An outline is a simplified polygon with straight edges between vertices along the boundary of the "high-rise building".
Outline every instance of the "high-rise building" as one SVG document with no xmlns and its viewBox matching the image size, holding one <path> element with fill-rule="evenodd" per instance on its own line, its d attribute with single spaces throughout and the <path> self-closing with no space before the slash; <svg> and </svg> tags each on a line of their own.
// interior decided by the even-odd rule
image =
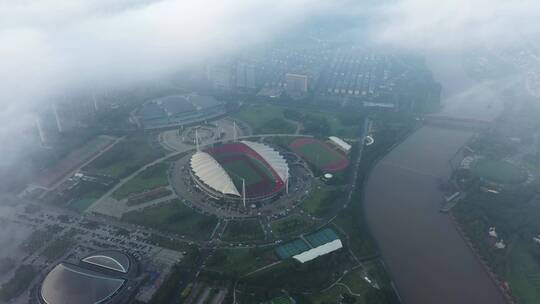
<svg viewBox="0 0 540 304">
<path fill-rule="evenodd" d="M 306 75 L 288 73 L 286 74 L 286 78 L 287 92 L 290 94 L 301 94 L 299 95 L 306 93 L 308 89 L 308 76 Z"/>
<path fill-rule="evenodd" d="M 214 88 L 223 89 L 229 89 L 234 85 L 232 75 L 231 65 L 226 63 L 222 63 L 218 64 L 207 66 L 207 78 L 212 84 Z"/>
<path fill-rule="evenodd" d="M 236 87 L 239 88 L 247 88 L 252 89 L 256 88 L 255 79 L 255 67 L 251 65 L 243 63 L 238 63 L 236 67 Z"/>
</svg>

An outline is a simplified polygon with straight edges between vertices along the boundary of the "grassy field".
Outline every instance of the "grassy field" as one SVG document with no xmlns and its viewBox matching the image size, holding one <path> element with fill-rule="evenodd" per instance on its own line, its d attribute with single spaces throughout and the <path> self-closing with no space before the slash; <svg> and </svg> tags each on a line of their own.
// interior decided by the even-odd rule
<svg viewBox="0 0 540 304">
<path fill-rule="evenodd" d="M 85 193 L 83 196 L 79 197 L 73 201 L 69 204 L 69 208 L 77 211 L 82 213 L 83 212 L 95 202 L 100 197 L 107 192 L 105 191 L 107 190 L 97 190 L 89 193 Z"/>
<path fill-rule="evenodd" d="M 234 241 L 238 242 L 243 241 L 259 240 L 264 238 L 264 234 L 260 225 L 259 221 L 256 219 L 247 219 L 249 220 L 235 221 L 230 221 L 227 226 L 221 240 L 226 241 Z"/>
<path fill-rule="evenodd" d="M 297 125 L 290 121 L 294 121 L 307 125 L 306 134 L 319 134 L 320 132 L 312 132 L 321 129 L 316 126 L 308 127 L 314 123 L 323 129 L 324 133 L 349 138 L 358 136 L 358 131 L 360 126 L 363 122 L 362 113 L 341 112 L 339 113 L 324 111 L 319 111 L 315 109 L 299 109 L 270 104 L 256 105 L 244 105 L 237 113 L 232 116 L 245 122 L 253 128 L 255 134 L 284 133 L 293 133 Z"/>
<path fill-rule="evenodd" d="M 168 186 L 169 184 L 167 175 L 167 171 L 169 167 L 169 163 L 160 163 L 153 166 L 149 167 L 133 178 L 121 187 L 115 191 L 112 195 L 115 199 L 119 200 L 127 197 L 132 194 L 139 193 L 160 187 Z"/>
<path fill-rule="evenodd" d="M 314 221 L 307 217 L 298 214 L 294 214 L 287 217 L 280 219 L 274 221 L 270 223 L 273 233 L 276 238 L 284 238 L 290 236 L 295 236 L 307 230 L 314 225 Z"/>
<path fill-rule="evenodd" d="M 245 179 L 247 185 L 254 184 L 262 181 L 263 179 L 256 170 L 254 170 L 246 160 L 236 160 L 230 162 L 222 163 L 223 167 L 235 182 L 236 183 L 242 184 L 242 179 Z"/>
<path fill-rule="evenodd" d="M 485 158 L 475 161 L 472 166 L 471 170 L 476 176 L 481 177 L 494 182 L 506 184 L 518 184 L 524 182 L 527 178 L 527 173 L 523 170 L 507 162 L 503 161 L 494 160 L 492 159 Z"/>
<path fill-rule="evenodd" d="M 146 164 L 164 155 L 163 151 L 157 149 L 150 144 L 150 140 L 144 136 L 139 135 L 128 138 L 120 142 L 110 149 L 84 168 L 84 170 L 92 173 L 121 178 L 127 176 Z"/>
<path fill-rule="evenodd" d="M 315 304 L 330 303 L 337 303 L 343 294 L 349 295 L 355 300 L 354 303 L 378 304 L 389 303 L 398 303 L 389 300 L 381 291 L 374 288 L 367 282 L 363 278 L 364 273 L 362 268 L 358 268 L 349 272 L 333 287 L 324 292 L 314 293 L 309 296 L 310 300 Z M 372 280 L 373 279 L 377 282 L 379 286 L 384 287 L 388 284 L 388 280 L 385 275 L 384 269 L 382 269 L 380 263 L 374 261 L 363 263 L 363 265 Z"/>
<path fill-rule="evenodd" d="M 230 274 L 245 275 L 259 268 L 272 263 L 273 253 L 271 249 L 264 250 L 260 249 L 250 249 L 241 248 L 237 249 L 222 249 L 218 250 L 213 258 L 208 262 L 208 266 L 211 270 Z"/>
<path fill-rule="evenodd" d="M 510 284 L 513 295 L 517 297 L 519 303 L 526 304 L 540 303 L 540 266 L 521 244 L 518 244 L 510 248 L 510 254 L 509 265 L 506 276 Z"/>
<path fill-rule="evenodd" d="M 319 217 L 323 216 L 335 207 L 337 203 L 341 201 L 343 192 L 339 190 L 330 190 L 324 186 L 317 186 L 304 201 L 301 206 L 304 210 L 313 215 Z"/>
<path fill-rule="evenodd" d="M 284 118 L 283 112 L 284 108 L 271 105 L 246 105 L 232 116 L 246 123 L 251 126 L 255 134 L 270 134 L 275 133 L 279 134 L 284 133 L 294 133 L 296 126 Z"/>
<path fill-rule="evenodd" d="M 209 238 L 217 222 L 216 218 L 200 214 L 187 207 L 177 200 L 172 200 L 171 202 L 165 203 L 152 207 L 147 208 L 140 211 L 134 211 L 127 213 L 122 216 L 122 220 L 132 223 L 150 227 L 170 232 L 188 236 L 200 240 L 205 240 Z"/>
<path fill-rule="evenodd" d="M 303 145 L 299 147 L 295 150 L 308 159 L 308 161 L 319 167 L 332 162 L 338 161 L 342 158 L 340 155 L 324 146 L 318 143 L 309 144 Z"/>
</svg>

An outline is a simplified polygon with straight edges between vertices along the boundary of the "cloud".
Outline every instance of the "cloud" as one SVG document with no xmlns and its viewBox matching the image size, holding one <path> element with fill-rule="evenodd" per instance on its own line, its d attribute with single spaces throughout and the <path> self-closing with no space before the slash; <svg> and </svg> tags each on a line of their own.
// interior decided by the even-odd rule
<svg viewBox="0 0 540 304">
<path fill-rule="evenodd" d="M 393 1 L 382 5 L 375 10 L 376 29 L 371 35 L 376 42 L 406 49 L 437 52 L 453 52 L 483 46 L 487 43 L 494 47 L 508 47 L 518 39 L 538 34 L 539 29 L 538 22 L 540 15 L 540 1 L 532 0 L 513 1 L 503 0 L 403 0 Z"/>
<path fill-rule="evenodd" d="M 313 15 L 333 9 L 337 4 L 319 0 L 278 0 L 274 1 L 252 0 L 122 0 L 118 1 L 100 0 L 34 0 L 0 1 L 0 120 L 3 124 L 0 130 L 0 142 L 13 140 L 13 133 L 22 136 L 21 130 L 33 127 L 35 123 L 31 113 L 39 105 L 50 102 L 51 97 L 61 96 L 63 92 L 89 86 L 113 86 L 127 83 L 154 80 L 187 66 L 202 62 L 207 58 L 226 55 L 261 42 L 268 41 L 290 27 L 303 21 Z M 19 143 L 8 146 L 2 145 L 0 152 L 5 163 L 8 154 L 14 154 Z"/>
</svg>

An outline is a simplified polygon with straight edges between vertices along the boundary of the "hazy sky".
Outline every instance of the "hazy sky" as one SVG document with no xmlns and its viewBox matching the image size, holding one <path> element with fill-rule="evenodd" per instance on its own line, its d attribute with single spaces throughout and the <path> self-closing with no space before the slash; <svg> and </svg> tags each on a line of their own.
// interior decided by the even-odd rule
<svg viewBox="0 0 540 304">
<path fill-rule="evenodd" d="M 316 15 L 339 11 L 355 16 L 360 20 L 369 16 L 370 37 L 377 43 L 423 52 L 459 51 L 467 47 L 473 47 L 485 42 L 503 47 L 510 45 L 514 37 L 522 35 L 528 36 L 539 28 L 540 0 L 397 0 L 393 1 L 327 0 L 220 0 L 143 0 L 0 0 L 0 120 L 4 126 L 0 130 L 0 142 L 13 142 L 17 130 L 34 123 L 31 113 L 37 103 L 47 102 L 47 96 L 55 95 L 74 87 L 121 83 L 133 80 L 150 80 L 211 56 L 229 54 L 260 42 L 266 41 L 299 23 Z M 7 160 L 8 151 L 5 145 L 0 145 L 0 155 Z"/>
</svg>

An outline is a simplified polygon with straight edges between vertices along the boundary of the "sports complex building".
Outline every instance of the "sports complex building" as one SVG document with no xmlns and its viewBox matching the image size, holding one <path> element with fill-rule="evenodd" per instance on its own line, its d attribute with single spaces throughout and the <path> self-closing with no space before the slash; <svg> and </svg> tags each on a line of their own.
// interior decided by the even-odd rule
<svg viewBox="0 0 540 304">
<path fill-rule="evenodd" d="M 197 187 L 214 199 L 247 203 L 252 203 L 271 199 L 286 190 L 289 176 L 289 167 L 284 156 L 272 147 L 262 143 L 247 141 L 243 141 L 217 145 L 202 151 L 198 151 L 192 155 L 189 163 L 191 176 Z"/>
<path fill-rule="evenodd" d="M 209 96 L 189 95 L 172 95 L 164 97 L 158 98 L 147 102 L 138 110 L 135 117 L 140 127 L 147 129 L 152 129 L 168 127 L 194 123 L 220 116 L 225 113 L 225 107 L 223 103 L 218 101 L 214 98 Z"/>
<path fill-rule="evenodd" d="M 113 304 L 128 303 L 135 289 L 133 285 L 134 281 L 132 279 L 138 272 L 137 266 L 133 258 L 119 251 L 111 250 L 96 253 L 86 257 L 81 260 L 76 264 L 63 262 L 55 266 L 47 275 L 43 281 L 39 290 L 38 301 L 43 304 L 71 304 L 75 303 L 80 304 Z"/>
</svg>

